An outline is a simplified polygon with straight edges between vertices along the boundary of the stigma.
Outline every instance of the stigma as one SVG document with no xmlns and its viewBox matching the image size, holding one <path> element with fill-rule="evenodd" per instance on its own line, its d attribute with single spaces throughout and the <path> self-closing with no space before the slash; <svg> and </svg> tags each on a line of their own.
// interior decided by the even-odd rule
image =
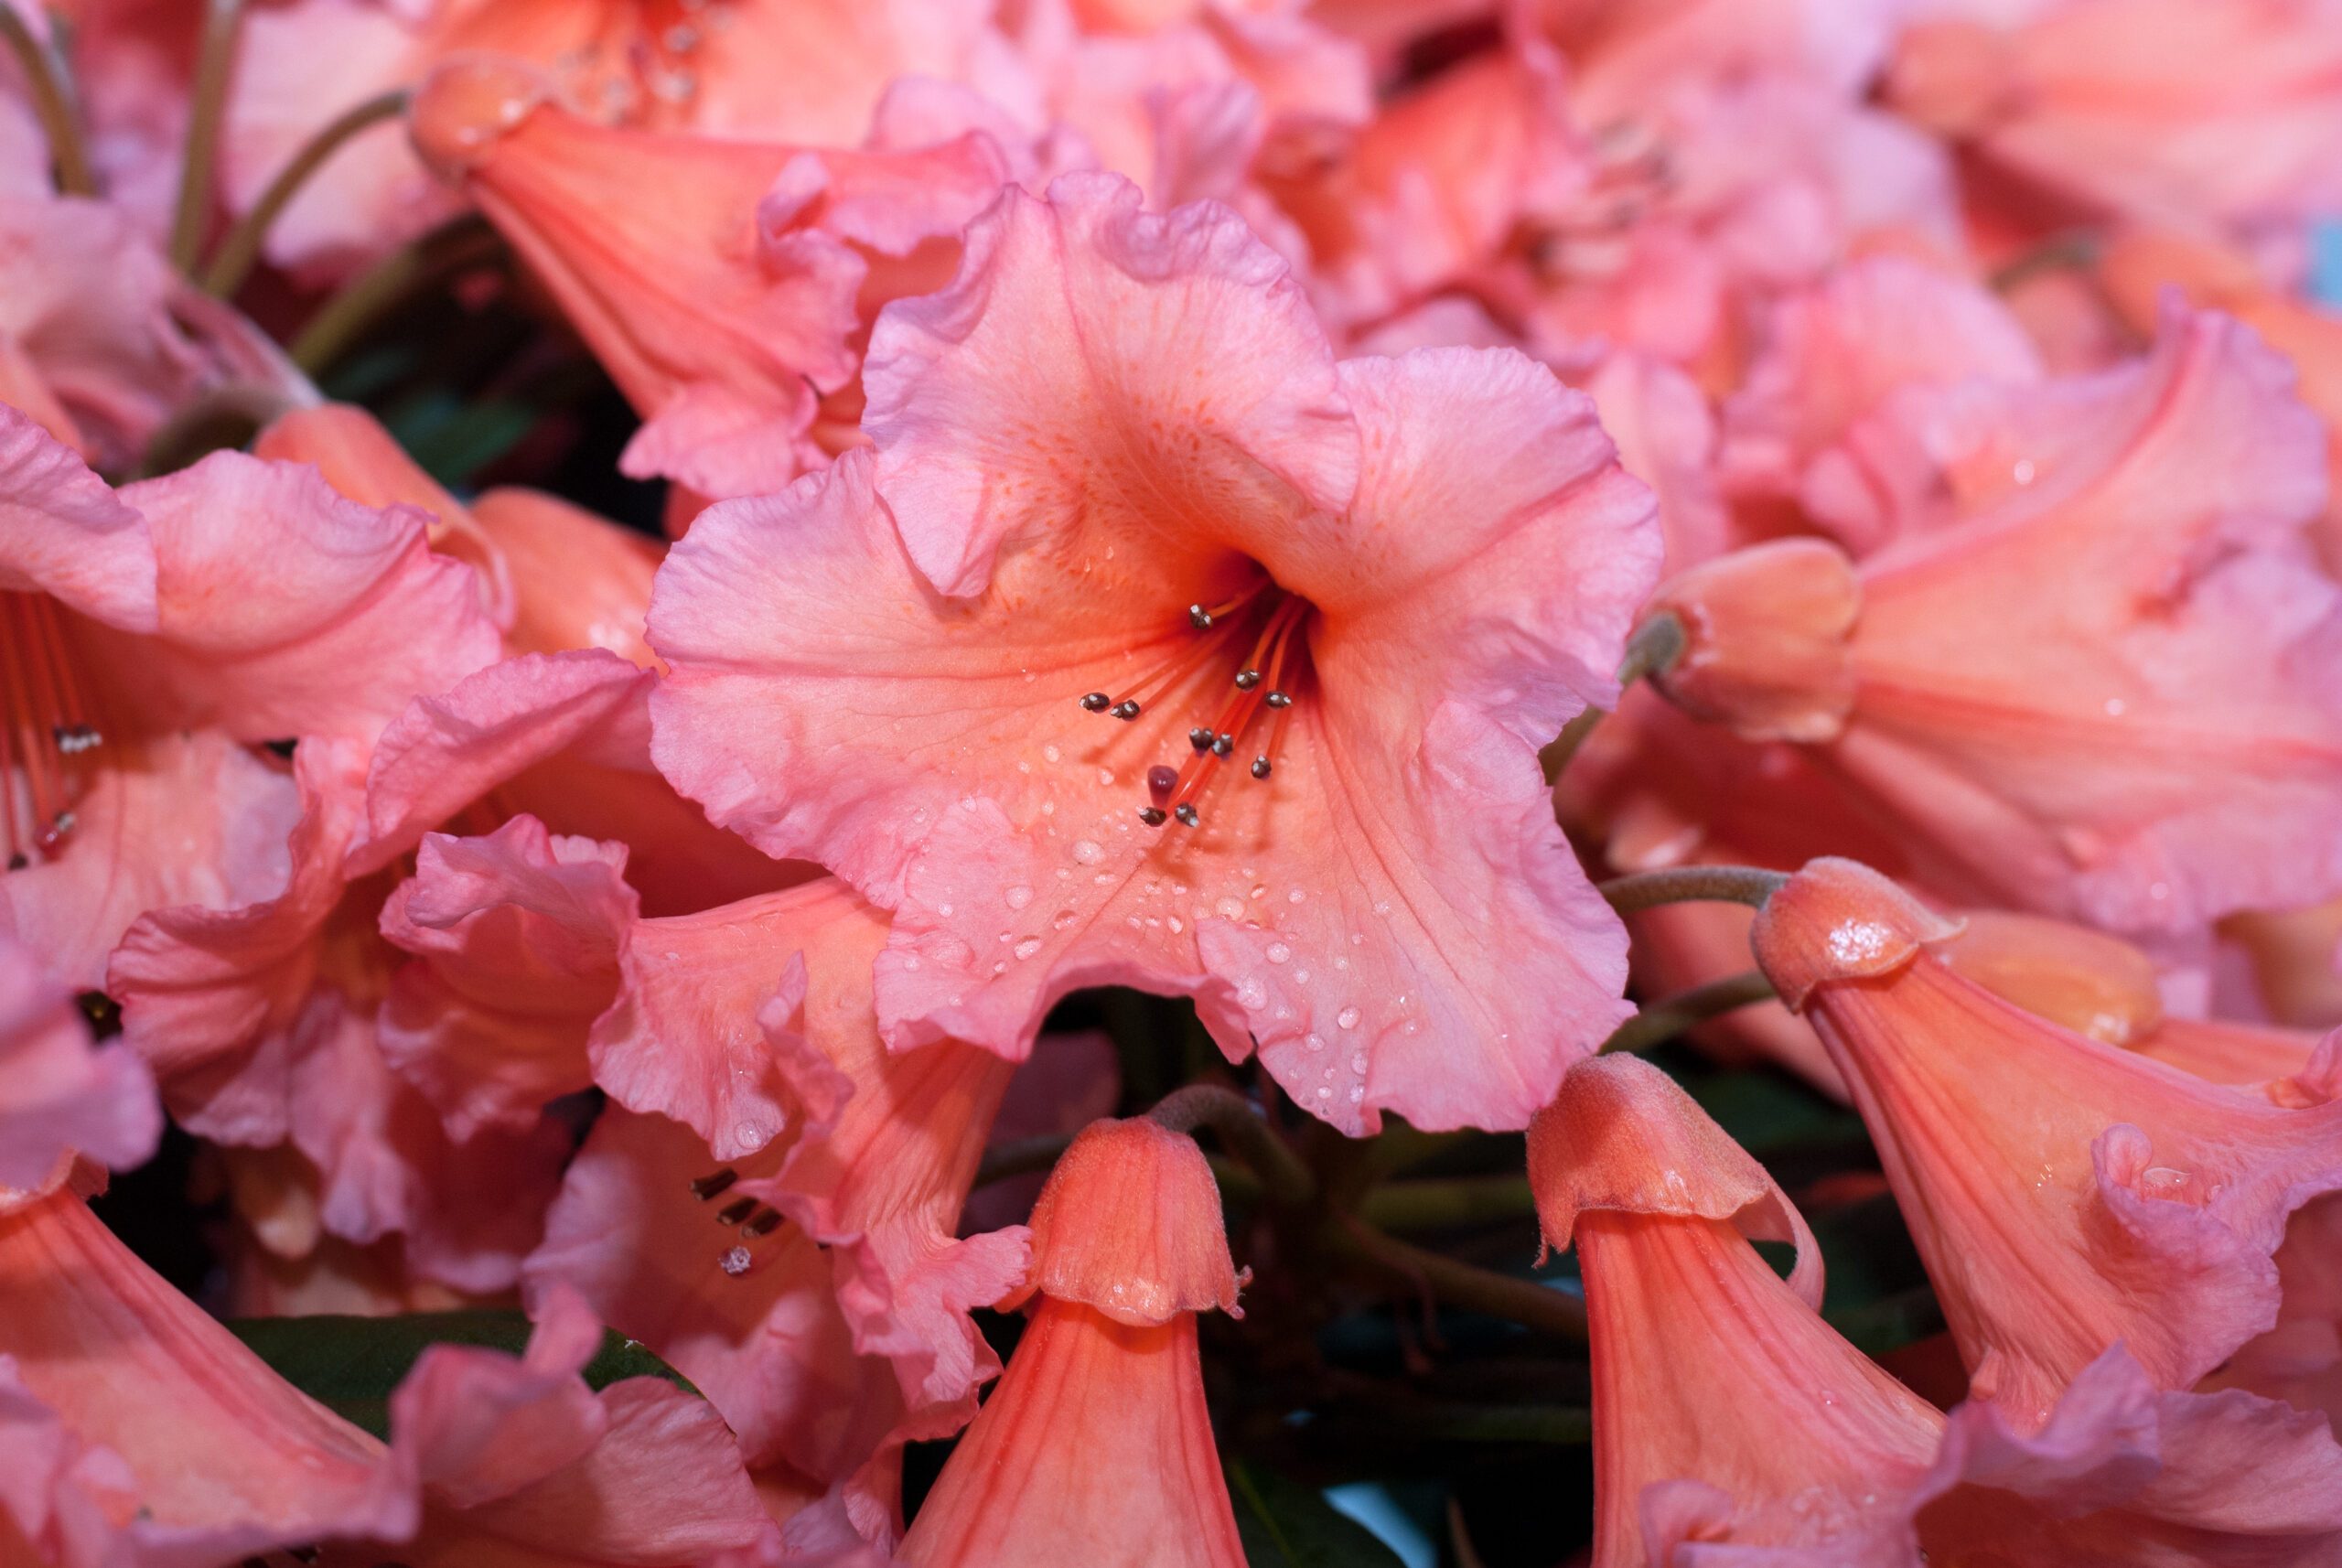
<svg viewBox="0 0 2342 1568">
<path fill-rule="evenodd" d="M 1186 731 L 1190 754 L 1179 767 L 1159 762 L 1144 773 L 1147 799 L 1137 813 L 1146 824 L 1158 827 L 1173 820 L 1191 829 L 1201 822 L 1200 800 L 1221 768 L 1242 751 L 1252 753 L 1245 771 L 1256 781 L 1267 781 L 1293 706 L 1292 684 L 1306 660 L 1305 629 L 1311 608 L 1307 601 L 1276 588 L 1264 578 L 1221 605 L 1190 604 L 1184 618 L 1192 636 L 1172 657 L 1122 693 L 1090 692 L 1080 699 L 1083 710 L 1130 723 L 1187 686 L 1197 674 L 1217 667 L 1228 675 L 1217 705 Z"/>
</svg>

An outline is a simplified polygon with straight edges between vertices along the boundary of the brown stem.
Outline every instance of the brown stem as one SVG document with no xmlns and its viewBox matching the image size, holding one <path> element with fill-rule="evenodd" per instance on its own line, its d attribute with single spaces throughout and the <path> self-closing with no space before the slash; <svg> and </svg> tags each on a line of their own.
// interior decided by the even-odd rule
<svg viewBox="0 0 2342 1568">
<path fill-rule="evenodd" d="M 207 0 L 192 95 L 181 181 L 169 242 L 168 256 L 183 274 L 193 275 L 211 204 L 212 177 L 235 54 L 243 0 Z"/>
<path fill-rule="evenodd" d="M 1336 1253 L 1392 1280 L 1426 1291 L 1445 1304 L 1510 1321 L 1556 1337 L 1583 1342 L 1587 1333 L 1584 1299 L 1530 1281 L 1487 1270 L 1414 1247 L 1350 1220 L 1328 1230 L 1328 1239 Z"/>
<path fill-rule="evenodd" d="M 1649 1049 L 1703 1022 L 1738 1008 L 1770 999 L 1777 993 L 1765 975 L 1753 970 L 1699 985 L 1648 1006 L 1618 1027 L 1598 1048 L 1603 1052 L 1636 1052 Z"/>
<path fill-rule="evenodd" d="M 1678 902 L 1699 901 L 1736 902 L 1761 908 L 1774 891 L 1789 880 L 1786 873 L 1751 867 L 1724 865 L 1688 865 L 1629 874 L 1597 884 L 1597 889 L 1617 912 L 1623 914 Z"/>
<path fill-rule="evenodd" d="M 1361 1199 L 1356 1213 L 1361 1221 L 1379 1230 L 1406 1232 L 1463 1229 L 1532 1214 L 1533 1201 L 1527 1178 L 1517 1175 L 1410 1180 L 1387 1183 L 1370 1189 Z"/>
<path fill-rule="evenodd" d="M 201 286 L 213 296 L 226 298 L 237 293 L 257 263 L 271 226 L 309 178 L 335 152 L 365 129 L 403 113 L 410 95 L 403 90 L 394 90 L 360 102 L 327 125 L 301 147 L 218 246 L 201 278 Z"/>
<path fill-rule="evenodd" d="M 34 35 L 23 17 L 11 6 L 0 3 L 0 35 L 24 71 L 34 107 L 49 145 L 57 187 L 62 195 L 85 197 L 96 195 L 98 188 L 76 113 L 64 60 Z"/>
</svg>

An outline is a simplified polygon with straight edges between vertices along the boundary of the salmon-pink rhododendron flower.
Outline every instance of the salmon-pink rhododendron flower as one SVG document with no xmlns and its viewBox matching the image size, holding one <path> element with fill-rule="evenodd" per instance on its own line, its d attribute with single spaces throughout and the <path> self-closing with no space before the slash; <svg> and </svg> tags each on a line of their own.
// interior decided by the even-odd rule
<svg viewBox="0 0 2342 1568">
<path fill-rule="evenodd" d="M 366 1562 L 390 1552 L 417 1563 L 538 1564 L 549 1550 L 578 1564 L 690 1561 L 754 1542 L 772 1530 L 729 1434 L 704 1403 L 660 1378 L 631 1378 L 594 1393 L 577 1374 L 602 1341 L 599 1326 L 574 1294 L 548 1301 L 524 1358 L 444 1346 L 428 1349 L 390 1398 L 388 1444 L 341 1420 L 282 1380 L 236 1338 L 136 1261 L 70 1191 L 0 1219 L 0 1304 L 12 1337 L 0 1360 L 0 1520 L 49 1562 L 78 1568 L 130 1561 L 209 1563 L 333 1541 L 374 1541 Z"/>
<path fill-rule="evenodd" d="M 657 757 L 677 784 L 768 854 L 818 857 L 896 917 L 878 975 L 880 1018 L 898 1043 L 948 1035 L 1021 1056 L 1049 1002 L 1075 986 L 1116 982 L 1189 994 L 1231 1058 L 1257 1052 L 1300 1104 L 1347 1130 L 1370 1129 L 1386 1107 L 1423 1126 L 1523 1125 L 1566 1066 L 1620 1018 L 1621 937 L 1554 828 L 1534 754 L 1585 703 L 1611 700 L 1625 618 L 1648 587 L 1660 548 L 1648 493 L 1618 471 L 1585 402 L 1516 354 L 1454 350 L 1336 364 L 1282 264 L 1225 212 L 1204 205 L 1153 217 L 1119 180 L 1068 177 L 1045 202 L 1015 192 L 971 230 L 969 262 L 950 291 L 882 315 L 866 373 L 875 456 L 852 456 L 786 493 L 704 513 L 660 575 L 651 639 L 674 671 L 654 697 Z"/>
<path fill-rule="evenodd" d="M 1238 1568 L 1244 1561 L 1203 1401 L 1196 1315 L 1214 1308 L 1235 1314 L 1241 1284 L 1223 1235 L 1219 1191 L 1201 1153 L 1185 1134 L 1141 1119 L 1097 1123 L 1073 1141 L 1041 1195 L 1033 1215 L 1033 1314 L 1002 1382 L 954 1451 L 897 1554 L 907 1568 L 983 1568 L 1086 1564 Z"/>
<path fill-rule="evenodd" d="M 776 488 L 822 458 L 811 435 L 820 395 L 842 392 L 854 380 L 870 312 L 886 299 L 934 287 L 947 274 L 962 226 L 991 202 L 1007 171 L 990 139 L 974 131 L 928 148 L 840 151 L 604 127 L 555 103 L 550 81 L 509 60 L 462 60 L 443 68 L 419 89 L 411 114 L 414 139 L 435 171 L 465 190 L 525 257 L 646 421 L 620 461 L 628 474 L 668 476 L 707 496 L 734 496 Z M 655 204 L 636 199 L 643 188 L 661 193 Z"/>
<path fill-rule="evenodd" d="M 281 877 L 298 793 L 262 743 L 311 736 L 364 744 L 417 693 L 437 690 L 494 658 L 496 633 L 473 592 L 469 569 L 428 553 L 420 513 L 352 504 L 300 468 L 221 453 L 181 472 L 112 490 L 62 445 L 18 413 L 0 410 L 0 671 L 7 703 L 0 741 L 0 847 L 9 864 L 0 886 L 0 918 L 64 981 L 95 990 L 110 950 L 134 920 L 157 907 L 238 903 Z"/>
<path fill-rule="evenodd" d="M 93 1046 L 89 1026 L 69 990 L 43 972 L 30 952 L 0 938 L 0 1207 L 8 1203 L 10 1193 L 40 1191 L 65 1178 L 76 1153 L 104 1165 L 129 1168 L 143 1163 L 155 1148 L 163 1126 L 151 1076 L 136 1054 L 119 1043 Z"/>
<path fill-rule="evenodd" d="M 2331 669 L 2342 643 L 2342 594 L 2307 564 L 2304 528 L 2324 510 L 2324 435 L 2290 392 L 2290 371 L 2231 319 L 2174 310 L 2153 359 L 2083 382 L 2011 387 L 1938 411 L 1934 443 L 1953 456 L 1888 544 L 1851 564 L 1817 540 L 1783 540 L 1706 563 L 1661 587 L 1651 608 L 1674 612 L 1690 635 L 1687 653 L 1660 682 L 1689 709 L 1755 738 L 1799 740 L 1889 825 L 1927 883 L 1964 902 L 2004 903 L 2121 929 L 2185 930 L 2240 908 L 2287 908 L 2332 896 L 2342 880 L 2342 711 Z"/>
<path fill-rule="evenodd" d="M 1814 1310 L 1814 1295 L 1778 1277 L 1743 1232 L 1776 1236 L 1795 1213 L 1767 1176 L 1660 1072 L 1630 1056 L 1579 1063 L 1531 1130 L 1530 1167 L 1548 1241 L 1577 1248 L 1587 1295 L 1595 1416 L 1595 1568 L 1684 1568 L 1712 1561 L 1884 1568 L 1975 1562 L 2033 1568 L 2159 1561 L 2232 1563 L 2319 1561 L 2342 1537 L 2342 1449 L 2318 1422 L 2240 1394 L 2158 1393 L 2120 1347 L 2091 1362 L 2038 1429 L 1986 1402 L 1966 1403 L 1947 1418 L 1831 1330 Z"/>
<path fill-rule="evenodd" d="M 2111 1344 L 2122 1343 L 2159 1388 L 2186 1389 L 2276 1318 L 2282 1294 L 2273 1254 L 2294 1208 L 2342 1186 L 2342 1104 L 2330 1098 L 2326 1073 L 2307 1074 L 2270 1097 L 2240 1092 L 2062 1028 L 1969 981 L 1930 951 L 1957 929 L 1866 866 L 1824 858 L 1771 895 L 1751 934 L 1756 959 L 1786 1003 L 1814 1024 L 1872 1132 L 1973 1379 L 1972 1391 L 2023 1422 L 2045 1420 L 2063 1389 Z"/>
</svg>

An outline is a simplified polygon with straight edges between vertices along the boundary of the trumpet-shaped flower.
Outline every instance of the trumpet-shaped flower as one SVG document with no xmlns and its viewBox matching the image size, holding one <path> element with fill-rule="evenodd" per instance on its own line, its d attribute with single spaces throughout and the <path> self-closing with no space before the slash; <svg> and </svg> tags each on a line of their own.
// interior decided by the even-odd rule
<svg viewBox="0 0 2342 1568">
<path fill-rule="evenodd" d="M 1848 861 L 1820 860 L 1795 875 L 1758 914 L 1751 946 L 1784 1001 L 1813 1023 L 1870 1128 L 1980 1397 L 2002 1406 L 2018 1423 L 2043 1421 L 2065 1388 L 2111 1346 L 2121 1342 L 2158 1388 L 2185 1390 L 2276 1319 L 2283 1293 L 2273 1254 L 2294 1208 L 2342 1185 L 2342 1104 L 2304 1090 L 2277 1101 L 2214 1085 L 2134 1053 L 2075 1034 L 1984 989 L 1933 953 L 1956 929 L 1879 875 Z"/>
<path fill-rule="evenodd" d="M 2304 531 L 2324 510 L 2324 439 L 2315 418 L 2290 395 L 2290 371 L 2229 317 L 2174 310 L 2153 358 L 2100 377 L 1950 400 L 1928 416 L 1947 472 L 1893 543 L 1851 564 L 1815 542 L 1783 542 L 1704 564 L 1656 596 L 1692 633 L 1680 688 L 1688 705 L 1753 735 L 1803 739 L 1879 820 L 1894 826 L 1925 884 L 1958 902 L 2007 905 L 2122 929 L 2189 930 L 2236 908 L 2292 908 L 2331 896 L 2342 882 L 2342 712 L 2332 671 L 2342 644 L 2342 595 L 2307 564 Z"/>
<path fill-rule="evenodd" d="M 1617 1056 L 1579 1064 L 1531 1130 L 1531 1173 L 1548 1242 L 1578 1248 L 1587 1302 L 1595 1384 L 1595 1568 L 1682 1568 L 1741 1561 L 1799 1568 L 1918 1568 L 1922 1563 L 1990 1563 L 2012 1568 L 2111 1568 L 2119 1563 L 2311 1563 L 2335 1549 L 2342 1520 L 2334 1494 L 2342 1452 L 2316 1422 L 2244 1394 L 2159 1393 L 2120 1347 L 2093 1360 L 2038 1431 L 1981 1402 L 1942 1415 L 1828 1327 L 1794 1276 L 1784 1282 L 1748 1242 L 1797 1227 L 1793 1211 L 1762 1170 L 1655 1068 Z"/>
<path fill-rule="evenodd" d="M 1120 1568 L 1236 1568 L 1244 1563 L 1205 1406 L 1196 1337 L 1196 1314 L 1215 1308 L 1235 1313 L 1240 1278 L 1228 1253 L 1216 1183 L 1193 1141 L 1146 1120 L 1095 1123 L 1070 1145 L 1034 1210 L 1034 1287 L 1040 1298 L 1001 1384 L 956 1447 L 897 1553 L 908 1568 L 1048 1568 L 1057 1564 Z"/>
<path fill-rule="evenodd" d="M 1021 1057 L 1050 1001 L 1080 985 L 1113 983 L 1188 994 L 1231 1058 L 1255 1051 L 1303 1106 L 1352 1131 L 1394 1108 L 1422 1126 L 1522 1125 L 1566 1066 L 1621 1017 L 1622 941 L 1555 829 L 1533 754 L 1585 703 L 1611 701 L 1624 617 L 1647 590 L 1660 547 L 1648 493 L 1620 473 L 1585 402 L 1517 354 L 1459 350 L 1336 364 L 1283 265 L 1226 211 L 1205 205 L 1149 216 L 1123 181 L 1069 177 L 1043 201 L 1015 192 L 971 231 L 969 261 L 949 291 L 887 309 L 874 337 L 865 429 L 878 446 L 778 496 L 712 509 L 669 557 L 652 607 L 652 642 L 674 671 L 653 699 L 656 757 L 676 785 L 768 853 L 818 857 L 896 918 L 878 976 L 880 1019 L 898 1044 L 948 1036 Z"/>
</svg>

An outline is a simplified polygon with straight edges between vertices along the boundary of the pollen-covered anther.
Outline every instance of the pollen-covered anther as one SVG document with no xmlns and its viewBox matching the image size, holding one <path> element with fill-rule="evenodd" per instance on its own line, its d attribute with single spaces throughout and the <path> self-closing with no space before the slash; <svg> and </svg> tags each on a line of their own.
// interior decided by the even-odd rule
<svg viewBox="0 0 2342 1568">
<path fill-rule="evenodd" d="M 693 1195 L 704 1201 L 712 1199 L 730 1188 L 738 1179 L 738 1172 L 731 1166 L 724 1166 L 707 1175 L 693 1179 L 690 1185 Z"/>
</svg>

